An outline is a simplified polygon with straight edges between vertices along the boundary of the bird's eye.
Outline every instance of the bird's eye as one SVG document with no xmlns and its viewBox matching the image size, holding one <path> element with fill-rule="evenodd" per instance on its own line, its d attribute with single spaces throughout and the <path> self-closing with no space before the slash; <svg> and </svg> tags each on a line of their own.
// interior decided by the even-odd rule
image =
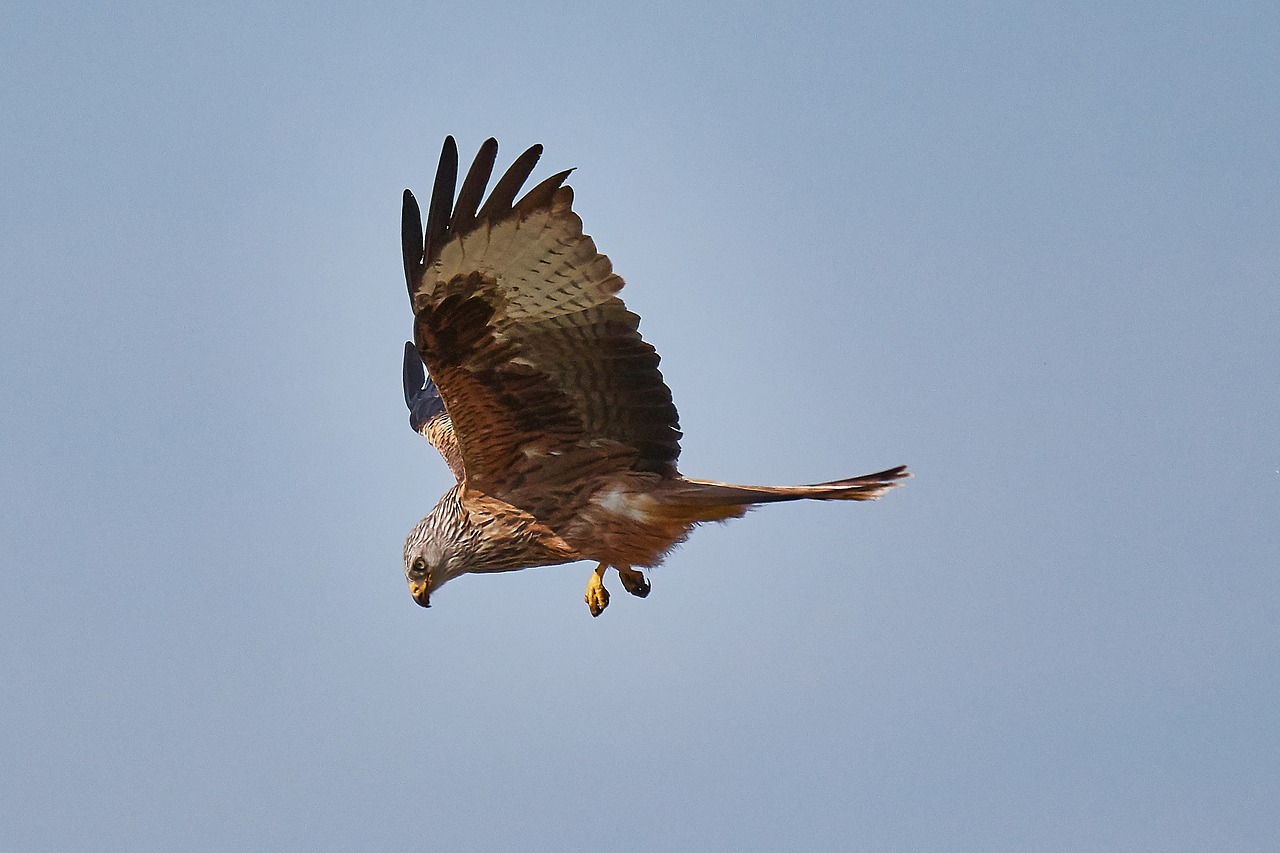
<svg viewBox="0 0 1280 853">
<path fill-rule="evenodd" d="M 414 559 L 411 568 L 416 573 L 425 573 L 427 568 L 425 560 L 423 557 L 418 557 Z"/>
</svg>

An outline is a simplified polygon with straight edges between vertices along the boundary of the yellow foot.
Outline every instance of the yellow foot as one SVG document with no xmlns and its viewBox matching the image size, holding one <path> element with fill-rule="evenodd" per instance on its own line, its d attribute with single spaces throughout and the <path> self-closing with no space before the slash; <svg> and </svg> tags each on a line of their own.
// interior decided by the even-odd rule
<svg viewBox="0 0 1280 853">
<path fill-rule="evenodd" d="M 602 582 L 603 573 L 608 567 L 601 563 L 593 572 L 588 581 L 585 596 L 585 600 L 593 617 L 597 617 L 602 613 L 609 603 L 609 594 Z"/>
<path fill-rule="evenodd" d="M 629 569 L 618 568 L 618 573 L 626 591 L 635 596 L 642 598 L 647 597 L 651 590 L 651 585 L 641 571 Z"/>
</svg>

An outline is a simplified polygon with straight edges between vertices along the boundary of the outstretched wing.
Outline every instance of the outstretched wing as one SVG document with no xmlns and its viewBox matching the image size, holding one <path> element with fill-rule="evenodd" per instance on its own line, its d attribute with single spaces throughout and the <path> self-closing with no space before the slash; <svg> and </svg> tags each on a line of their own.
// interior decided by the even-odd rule
<svg viewBox="0 0 1280 853">
<path fill-rule="evenodd" d="M 483 144 L 454 201 L 458 151 L 452 137 L 445 140 L 430 205 L 424 239 L 417 200 L 406 189 L 402 230 L 406 276 L 415 316 L 415 341 L 452 421 L 465 470 L 466 484 L 525 509 L 549 524 L 572 516 L 590 484 L 612 472 L 631 470 L 675 477 L 680 435 L 676 408 L 658 369 L 659 356 L 638 334 L 638 319 L 616 295 L 623 285 L 572 210 L 572 190 L 563 184 L 570 172 L 554 175 L 514 201 L 542 152 L 538 145 L 521 154 L 480 205 L 496 159 L 497 143 L 492 138 Z"/>
<path fill-rule="evenodd" d="M 420 355 L 412 342 L 406 342 L 403 366 L 403 380 L 405 400 L 409 410 L 409 422 L 414 431 L 425 437 L 443 457 L 458 482 L 462 482 L 465 474 L 460 452 L 452 424 L 436 386 L 426 375 Z"/>
</svg>

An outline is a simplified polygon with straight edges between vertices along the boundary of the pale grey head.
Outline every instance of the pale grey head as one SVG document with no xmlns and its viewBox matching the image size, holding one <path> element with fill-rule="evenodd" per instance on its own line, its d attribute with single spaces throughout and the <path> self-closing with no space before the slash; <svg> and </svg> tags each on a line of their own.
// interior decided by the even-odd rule
<svg viewBox="0 0 1280 853">
<path fill-rule="evenodd" d="M 449 580 L 467 572 L 472 550 L 468 526 L 458 495 L 460 486 L 454 486 L 440 500 L 431 512 L 412 528 L 405 542 L 403 555 L 404 569 L 413 599 L 422 607 L 429 607 L 431 594 Z"/>
</svg>

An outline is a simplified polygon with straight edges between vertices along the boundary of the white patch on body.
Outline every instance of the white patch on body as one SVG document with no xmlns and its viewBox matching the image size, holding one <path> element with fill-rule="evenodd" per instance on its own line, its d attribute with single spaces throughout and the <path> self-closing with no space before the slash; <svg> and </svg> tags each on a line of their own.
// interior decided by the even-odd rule
<svg viewBox="0 0 1280 853">
<path fill-rule="evenodd" d="M 645 495 L 614 488 L 596 495 L 592 500 L 596 505 L 613 514 L 631 518 L 638 521 L 646 521 L 650 518 L 645 505 L 651 504 L 651 499 Z"/>
</svg>

